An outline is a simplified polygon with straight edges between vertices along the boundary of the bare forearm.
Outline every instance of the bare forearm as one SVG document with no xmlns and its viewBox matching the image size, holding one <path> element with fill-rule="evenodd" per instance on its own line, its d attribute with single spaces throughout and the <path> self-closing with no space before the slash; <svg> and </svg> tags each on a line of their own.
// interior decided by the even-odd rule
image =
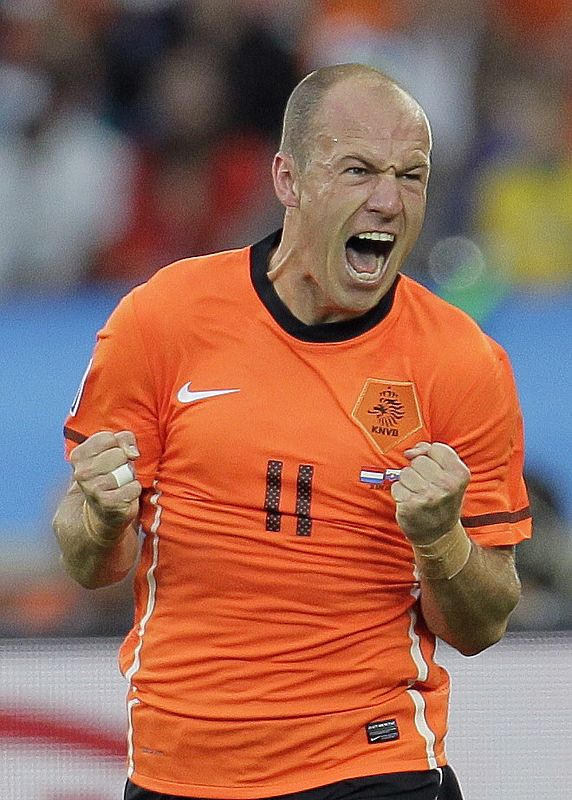
<svg viewBox="0 0 572 800">
<path fill-rule="evenodd" d="M 498 641 L 505 632 L 508 620 L 520 597 L 520 583 L 514 567 L 513 548 L 482 548 L 473 541 L 471 553 L 467 562 L 458 574 L 450 579 L 431 579 L 421 576 L 421 603 L 423 614 L 430 629 L 441 638 L 466 655 L 474 655 Z"/>
<path fill-rule="evenodd" d="M 64 566 L 69 575 L 85 588 L 98 588 L 118 582 L 126 576 L 136 560 L 138 549 L 137 539 L 133 525 L 128 525 L 116 540 L 103 544 L 92 537 L 87 530 L 83 510 L 84 496 L 80 489 L 73 488 L 63 500 L 56 513 L 53 523 L 54 531 L 60 547 Z"/>
<path fill-rule="evenodd" d="M 396 520 L 412 546 L 421 582 L 421 607 L 429 629 L 467 656 L 475 654 L 498 641 L 505 631 L 509 616 L 520 598 L 520 585 L 514 563 L 514 547 L 483 548 L 470 540 L 460 521 L 464 495 L 470 480 L 470 471 L 454 450 L 444 443 L 421 441 L 404 452 L 411 464 L 400 471 L 400 477 L 392 486 L 391 493 L 396 502 Z"/>
</svg>

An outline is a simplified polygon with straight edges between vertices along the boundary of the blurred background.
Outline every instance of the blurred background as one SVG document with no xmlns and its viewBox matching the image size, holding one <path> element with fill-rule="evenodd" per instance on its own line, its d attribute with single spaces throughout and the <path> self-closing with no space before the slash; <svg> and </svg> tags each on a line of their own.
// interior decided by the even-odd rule
<svg viewBox="0 0 572 800">
<path fill-rule="evenodd" d="M 527 429 L 527 473 L 536 515 L 536 542 L 522 547 L 522 571 L 528 593 L 512 623 L 525 628 L 572 627 L 572 483 L 568 461 L 572 443 L 570 335 L 572 331 L 572 8 L 568 0 L 492 0 L 478 5 L 468 0 L 337 2 L 333 0 L 195 0 L 7 0 L 0 5 L 0 327 L 3 502 L 0 509 L 3 635 L 121 633 L 130 621 L 128 586 L 90 594 L 77 589 L 60 574 L 50 532 L 50 518 L 70 472 L 62 459 L 61 424 L 87 362 L 96 333 L 120 295 L 174 259 L 252 242 L 280 225 L 281 209 L 273 195 L 269 167 L 278 142 L 282 109 L 293 86 L 307 71 L 329 62 L 360 61 L 385 69 L 415 95 L 426 109 L 434 129 L 435 149 L 428 215 L 422 239 L 408 267 L 409 273 L 468 311 L 509 350 L 517 375 Z"/>
<path fill-rule="evenodd" d="M 0 695 L 0 738 L 21 743 L 7 774 L 17 776 L 7 798 L 102 800 L 112 783 L 103 775 L 99 789 L 85 790 L 79 760 L 75 767 L 79 782 L 66 790 L 60 748 L 81 747 L 117 765 L 124 741 L 74 724 L 68 705 L 84 707 L 80 672 L 107 658 L 131 623 L 130 582 L 92 593 L 79 588 L 61 572 L 51 530 L 51 515 L 70 478 L 64 461 L 61 428 L 89 358 L 97 332 L 121 295 L 173 259 L 251 243 L 280 225 L 282 212 L 271 190 L 270 163 L 278 144 L 282 109 L 294 84 L 311 69 L 330 63 L 357 61 L 377 66 L 399 80 L 424 106 L 433 126 L 435 146 L 427 220 L 422 237 L 408 265 L 408 273 L 469 313 L 510 352 L 521 397 L 527 437 L 526 473 L 535 519 L 535 537 L 517 550 L 524 598 L 511 620 L 510 660 L 481 661 L 485 681 L 474 707 L 478 716 L 493 668 L 512 674 L 524 653 L 554 653 L 553 684 L 561 680 L 563 657 L 570 677 L 572 614 L 572 421 L 570 416 L 572 297 L 572 2 L 559 0 L 231 0 L 0 0 L 0 474 L 0 667 L 6 670 Z M 22 740 L 58 744 L 53 792 L 24 785 Z M 100 711 L 104 730 L 124 724 Z M 525 798 L 534 778 L 524 780 L 518 797 Z"/>
<path fill-rule="evenodd" d="M 62 450 L 61 425 L 87 363 L 97 332 L 122 293 L 174 259 L 255 241 L 280 225 L 282 211 L 271 190 L 270 163 L 278 144 L 282 109 L 294 84 L 311 69 L 328 63 L 358 61 L 379 67 L 398 79 L 426 108 L 434 130 L 435 148 L 427 221 L 408 273 L 467 311 L 510 352 L 521 396 L 527 435 L 527 477 L 536 519 L 536 537 L 519 548 L 519 563 L 526 592 L 511 622 L 513 629 L 572 629 L 572 422 L 568 403 L 572 387 L 572 3 L 568 0 L 391 0 L 232 0 L 3 0 L 0 4 L 0 454 L 3 492 L 0 514 L 0 636 L 122 634 L 131 620 L 129 583 L 92 593 L 77 588 L 60 570 L 50 528 L 51 515 L 70 478 Z"/>
</svg>

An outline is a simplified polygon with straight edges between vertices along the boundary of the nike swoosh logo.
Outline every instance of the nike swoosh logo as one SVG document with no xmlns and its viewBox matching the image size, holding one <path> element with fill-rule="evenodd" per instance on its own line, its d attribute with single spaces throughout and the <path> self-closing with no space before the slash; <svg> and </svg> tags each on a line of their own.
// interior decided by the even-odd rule
<svg viewBox="0 0 572 800">
<path fill-rule="evenodd" d="M 191 382 L 188 382 L 180 388 L 177 394 L 177 399 L 182 403 L 186 404 L 196 402 L 205 399 L 238 392 L 240 389 L 207 390 L 201 391 L 190 391 Z"/>
</svg>

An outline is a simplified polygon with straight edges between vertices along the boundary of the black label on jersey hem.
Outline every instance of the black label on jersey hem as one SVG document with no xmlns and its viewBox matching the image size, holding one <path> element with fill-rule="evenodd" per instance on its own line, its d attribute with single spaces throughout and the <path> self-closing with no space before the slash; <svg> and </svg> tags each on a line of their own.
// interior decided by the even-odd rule
<svg viewBox="0 0 572 800">
<path fill-rule="evenodd" d="M 371 722 L 366 725 L 366 731 L 369 744 L 375 744 L 395 740 L 399 738 L 399 732 L 396 720 L 394 719 L 389 719 L 387 720 L 377 721 Z"/>
</svg>

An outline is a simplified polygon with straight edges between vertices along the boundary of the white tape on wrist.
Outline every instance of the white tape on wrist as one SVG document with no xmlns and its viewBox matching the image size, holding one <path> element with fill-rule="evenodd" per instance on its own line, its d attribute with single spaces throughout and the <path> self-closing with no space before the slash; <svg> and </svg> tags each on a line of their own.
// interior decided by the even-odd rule
<svg viewBox="0 0 572 800">
<path fill-rule="evenodd" d="M 109 473 L 114 477 L 118 489 L 134 480 L 134 475 L 131 467 L 129 464 L 125 463 L 116 468 Z"/>
</svg>

